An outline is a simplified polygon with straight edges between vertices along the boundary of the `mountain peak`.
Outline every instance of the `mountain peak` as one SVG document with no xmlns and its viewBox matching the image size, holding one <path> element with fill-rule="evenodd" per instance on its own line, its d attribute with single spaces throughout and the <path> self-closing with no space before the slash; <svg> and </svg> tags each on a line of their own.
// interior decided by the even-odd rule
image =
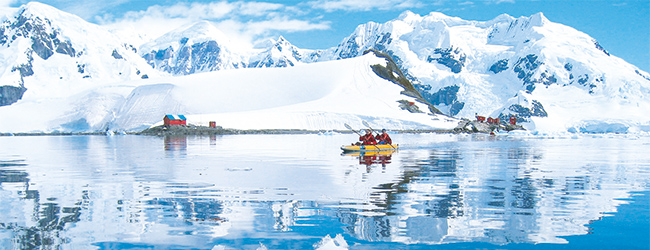
<svg viewBox="0 0 650 250">
<path fill-rule="evenodd" d="M 140 51 L 147 53 L 151 51 L 159 50 L 163 50 L 170 46 L 175 49 L 186 44 L 200 43 L 210 41 L 214 41 L 219 44 L 226 45 L 230 44 L 230 41 L 224 33 L 208 21 L 200 21 L 198 22 L 190 23 L 175 29 L 167 33 L 151 42 L 144 44 L 140 47 Z"/>
<path fill-rule="evenodd" d="M 227 36 L 211 23 L 208 21 L 200 21 L 185 25 L 167 33 L 154 41 L 145 44 L 140 47 L 141 55 L 151 66 L 159 70 L 170 73 L 174 75 L 182 75 L 226 69 L 246 67 L 240 55 L 230 50 L 232 45 Z"/>
<path fill-rule="evenodd" d="M 219 41 L 225 41 L 229 40 L 226 35 L 209 21 L 199 21 L 178 28 L 168 33 L 170 36 L 174 36 L 191 37 L 195 39 L 211 39 Z"/>
<path fill-rule="evenodd" d="M 28 3 L 21 6 L 20 9 L 22 10 L 26 10 L 38 12 L 44 12 L 42 11 L 53 12 L 59 12 L 61 11 L 49 5 L 43 3 L 37 2 L 28 2 Z"/>
<path fill-rule="evenodd" d="M 542 12 L 539 12 L 529 17 L 530 22 L 531 26 L 542 26 L 550 22 L 544 15 Z"/>
<path fill-rule="evenodd" d="M 400 14 L 396 20 L 401 20 L 407 22 L 414 20 L 418 20 L 421 19 L 421 16 L 412 12 L 412 11 L 407 10 Z"/>
<path fill-rule="evenodd" d="M 38 2 L 29 2 L 29 3 L 22 5 L 19 9 L 18 13 L 27 17 L 31 16 L 35 16 L 50 19 L 54 19 L 64 21 L 85 22 L 83 19 L 77 16 L 60 10 L 52 6 Z"/>
</svg>

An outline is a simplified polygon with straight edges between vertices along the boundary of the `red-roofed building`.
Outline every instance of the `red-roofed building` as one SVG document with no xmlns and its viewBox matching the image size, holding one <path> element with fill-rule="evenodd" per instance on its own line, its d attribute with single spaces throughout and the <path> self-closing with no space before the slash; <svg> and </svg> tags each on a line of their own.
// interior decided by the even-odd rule
<svg viewBox="0 0 650 250">
<path fill-rule="evenodd" d="M 163 118 L 164 124 L 165 126 L 176 125 L 186 125 L 186 119 L 184 115 L 165 115 L 164 120 Z"/>
</svg>

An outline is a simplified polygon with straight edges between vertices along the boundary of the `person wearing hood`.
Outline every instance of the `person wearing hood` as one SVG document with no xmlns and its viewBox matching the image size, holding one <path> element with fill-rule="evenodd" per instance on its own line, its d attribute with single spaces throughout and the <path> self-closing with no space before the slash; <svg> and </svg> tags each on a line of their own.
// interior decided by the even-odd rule
<svg viewBox="0 0 650 250">
<path fill-rule="evenodd" d="M 375 138 L 372 134 L 372 133 L 369 129 L 365 129 L 366 133 L 367 134 L 360 136 L 359 141 L 361 141 L 361 144 L 364 145 L 376 145 L 377 143 Z"/>
<path fill-rule="evenodd" d="M 375 137 L 378 142 L 377 144 L 388 144 L 388 145 L 392 144 L 392 140 L 388 134 L 387 133 L 386 129 L 382 129 L 382 133 L 377 135 L 376 137 Z"/>
</svg>

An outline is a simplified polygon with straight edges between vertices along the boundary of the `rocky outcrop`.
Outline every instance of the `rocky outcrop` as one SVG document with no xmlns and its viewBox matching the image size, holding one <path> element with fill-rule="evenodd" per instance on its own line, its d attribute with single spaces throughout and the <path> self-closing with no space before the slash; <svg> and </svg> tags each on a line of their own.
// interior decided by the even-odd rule
<svg viewBox="0 0 650 250">
<path fill-rule="evenodd" d="M 434 114 L 442 114 L 442 112 L 435 107 L 435 106 L 425 99 L 417 89 L 407 78 L 397 65 L 389 55 L 376 50 L 366 50 L 364 54 L 372 52 L 377 56 L 386 59 L 388 65 L 373 65 L 371 66 L 374 73 L 375 73 L 380 77 L 387 80 L 399 85 L 405 89 L 402 94 L 416 98 L 416 100 L 428 106 L 430 112 Z"/>
<path fill-rule="evenodd" d="M 508 69 L 509 68 L 508 65 L 509 60 L 507 59 L 502 59 L 493 64 L 489 69 L 492 72 L 496 74 L 497 74 Z"/>
<path fill-rule="evenodd" d="M 538 60 L 538 56 L 534 54 L 530 54 L 526 56 L 519 59 L 514 65 L 513 69 L 519 79 L 523 81 L 523 85 L 528 93 L 532 93 L 536 87 L 535 83 L 541 83 L 545 85 L 550 85 L 557 82 L 557 80 L 554 75 L 546 71 L 541 72 L 537 78 L 535 76 L 539 67 L 544 63 L 540 60 Z"/>
<path fill-rule="evenodd" d="M 5 106 L 10 105 L 21 99 L 23 95 L 26 90 L 27 89 L 23 87 L 7 86 L 0 86 L 0 106 Z"/>
<path fill-rule="evenodd" d="M 465 64 L 466 59 L 466 55 L 458 48 L 451 47 L 446 49 L 440 48 L 435 48 L 433 55 L 429 56 L 427 59 L 428 62 L 432 62 L 434 61 L 447 67 L 454 73 L 460 73 L 462 69 Z"/>
</svg>

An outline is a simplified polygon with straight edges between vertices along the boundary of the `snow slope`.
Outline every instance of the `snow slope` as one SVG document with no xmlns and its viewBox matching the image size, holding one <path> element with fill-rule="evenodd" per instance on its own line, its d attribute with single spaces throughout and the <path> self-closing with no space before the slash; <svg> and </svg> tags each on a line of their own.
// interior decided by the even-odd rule
<svg viewBox="0 0 650 250">
<path fill-rule="evenodd" d="M 99 131 L 139 131 L 161 122 L 164 114 L 185 114 L 190 124 L 205 125 L 212 121 L 225 128 L 248 129 L 274 129 L 343 130 L 345 122 L 356 128 L 362 128 L 362 120 L 368 121 L 377 128 L 398 129 L 450 129 L 456 126 L 458 121 L 444 116 L 410 112 L 400 108 L 400 100 L 417 103 L 416 99 L 400 94 L 403 88 L 376 75 L 369 66 L 376 64 L 386 65 L 387 61 L 370 53 L 365 56 L 344 60 L 299 65 L 287 68 L 250 68 L 212 72 L 175 77 L 166 77 L 118 83 L 85 91 L 77 95 L 61 98 L 42 99 L 37 101 L 21 100 L 10 106 L 0 107 L 0 117 L 16 117 L 14 121 L 1 120 L 0 127 L 1 132 L 42 132 L 63 131 L 76 132 Z"/>
<path fill-rule="evenodd" d="M 140 94 L 130 96 L 126 105 L 118 115 L 115 123 L 111 124 L 111 130 L 137 130 L 154 123 L 161 123 L 161 117 L 172 110 L 185 115 L 190 123 L 207 126 L 210 120 L 225 128 L 252 129 L 297 129 L 320 130 L 345 129 L 344 123 L 361 128 L 361 121 L 366 120 L 377 126 L 392 129 L 440 128 L 449 129 L 457 126 L 457 121 L 443 116 L 435 116 L 424 113 L 411 113 L 399 107 L 399 100 L 407 100 L 415 102 L 414 98 L 400 94 L 402 87 L 380 78 L 372 70 L 370 65 L 377 64 L 387 65 L 385 60 L 370 54 L 365 56 L 348 60 L 299 65 L 288 68 L 274 68 L 244 69 L 205 73 L 157 80 L 166 84 L 140 86 L 133 91 Z M 134 121 L 128 118 L 138 114 L 146 114 L 150 117 L 145 123 L 141 120 Z M 151 96 L 164 97 L 148 105 L 138 104 L 151 99 Z M 141 110 L 153 106 L 162 108 L 149 111 Z"/>
</svg>

